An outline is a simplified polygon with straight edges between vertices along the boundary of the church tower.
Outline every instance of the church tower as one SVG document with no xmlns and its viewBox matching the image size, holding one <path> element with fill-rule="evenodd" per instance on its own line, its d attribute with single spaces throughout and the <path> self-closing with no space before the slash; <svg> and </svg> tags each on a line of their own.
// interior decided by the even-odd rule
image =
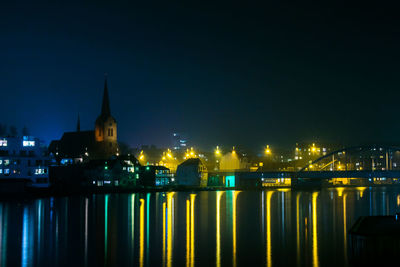
<svg viewBox="0 0 400 267">
<path fill-rule="evenodd" d="M 115 119 L 111 115 L 109 99 L 107 83 L 107 79 L 105 79 L 103 98 L 101 112 L 100 116 L 96 119 L 95 126 L 95 139 L 97 144 L 99 156 L 106 158 L 118 154 L 117 131 L 117 123 Z"/>
</svg>

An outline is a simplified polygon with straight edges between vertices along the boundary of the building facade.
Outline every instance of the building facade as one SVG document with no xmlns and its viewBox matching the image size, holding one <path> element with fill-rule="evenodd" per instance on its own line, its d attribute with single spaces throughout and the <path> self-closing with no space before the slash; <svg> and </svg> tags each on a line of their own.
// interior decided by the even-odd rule
<svg viewBox="0 0 400 267">
<path fill-rule="evenodd" d="M 51 152 L 60 164 L 72 164 L 81 163 L 91 159 L 107 159 L 113 156 L 119 156 L 119 149 L 117 135 L 117 121 L 111 114 L 107 80 L 105 80 L 101 112 L 95 122 L 94 130 L 85 131 L 81 131 L 79 117 L 78 118 L 77 128 L 75 132 L 65 132 L 60 140 L 56 140 L 52 141 L 49 147 L 50 154 Z"/>
<path fill-rule="evenodd" d="M 11 181 L 18 181 L 16 180 L 24 181 L 30 185 L 38 187 L 47 187 L 49 184 L 49 176 L 48 167 L 50 163 L 50 157 L 46 155 L 46 151 L 40 144 L 39 139 L 29 136 L 25 136 L 21 137 L 0 137 L 0 181 L 10 180 Z"/>
</svg>

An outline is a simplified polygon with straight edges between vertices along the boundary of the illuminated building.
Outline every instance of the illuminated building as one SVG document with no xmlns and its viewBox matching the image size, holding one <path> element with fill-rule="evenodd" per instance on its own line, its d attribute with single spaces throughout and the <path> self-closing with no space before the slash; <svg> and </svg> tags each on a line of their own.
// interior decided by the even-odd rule
<svg viewBox="0 0 400 267">
<path fill-rule="evenodd" d="M 138 183 L 139 177 L 139 165 L 137 160 L 132 156 L 122 156 L 111 159 L 105 160 L 92 160 L 86 163 L 82 166 L 84 170 L 84 175 L 92 186 L 125 186 L 130 185 L 134 186 Z"/>
<path fill-rule="evenodd" d="M 170 171 L 169 169 L 163 166 L 160 166 L 149 165 L 145 166 L 142 166 L 139 168 L 140 172 L 139 177 L 140 175 L 140 181 L 141 185 L 146 186 L 165 186 L 170 185 L 173 181 L 174 183 L 174 176 Z"/>
<path fill-rule="evenodd" d="M 185 161 L 179 165 L 177 169 L 176 184 L 186 186 L 207 186 L 207 177 L 208 176 L 207 169 L 201 159 L 197 158 L 190 158 Z"/>
<path fill-rule="evenodd" d="M 49 177 L 48 166 L 50 163 L 50 157 L 45 156 L 45 151 L 40 144 L 39 139 L 28 136 L 24 136 L 22 137 L 8 137 L 0 138 L 0 179 L 3 183 L 8 182 L 15 184 L 19 182 L 23 185 L 25 184 L 36 187 L 49 187 Z M 13 186 L 8 187 L 0 186 L 0 188 L 6 188 L 9 192 Z"/>
<path fill-rule="evenodd" d="M 108 91 L 107 80 L 105 80 L 102 104 L 101 112 L 95 122 L 95 129 L 87 131 L 80 131 L 80 120 L 78 116 L 77 128 L 75 132 L 65 132 L 60 140 L 56 140 L 52 141 L 49 147 L 49 152 L 52 153 L 59 163 L 64 164 L 70 164 L 83 162 L 89 159 L 107 159 L 119 153 L 119 148 L 117 140 L 117 121 L 112 117 L 110 107 Z"/>
</svg>

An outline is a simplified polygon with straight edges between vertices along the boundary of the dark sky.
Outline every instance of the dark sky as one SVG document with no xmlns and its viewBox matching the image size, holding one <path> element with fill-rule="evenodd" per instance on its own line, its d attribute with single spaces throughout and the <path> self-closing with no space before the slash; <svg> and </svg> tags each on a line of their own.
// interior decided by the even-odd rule
<svg viewBox="0 0 400 267">
<path fill-rule="evenodd" d="M 384 5 L 377 2 L 375 6 L 340 4 L 322 6 L 315 3 L 286 4 L 280 1 L 262 5 L 238 3 L 204 5 L 203 1 L 185 1 L 173 5 L 171 1 L 117 4 L 113 1 L 94 1 L 90 4 L 75 4 L 65 1 L 48 4 L 25 4 L 20 0 L 15 4 L 2 3 L 0 11 L 0 53 L 1 123 L 15 124 L 19 129 L 26 125 L 33 134 L 47 141 L 60 138 L 63 132 L 76 129 L 77 112 L 81 114 L 82 129 L 92 129 L 100 110 L 105 71 L 108 75 L 112 114 L 118 121 L 119 139 L 133 146 L 143 144 L 170 145 L 172 131 L 185 132 L 192 143 L 207 148 L 217 145 L 240 145 L 256 149 L 265 144 L 277 146 L 292 146 L 296 142 L 312 141 L 357 144 L 363 142 L 400 142 L 399 76 L 400 26 L 397 7 Z"/>
</svg>

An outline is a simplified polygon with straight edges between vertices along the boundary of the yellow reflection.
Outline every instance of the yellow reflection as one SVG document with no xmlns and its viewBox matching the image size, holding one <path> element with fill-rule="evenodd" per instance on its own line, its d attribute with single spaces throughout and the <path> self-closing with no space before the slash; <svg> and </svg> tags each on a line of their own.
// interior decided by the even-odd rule
<svg viewBox="0 0 400 267">
<path fill-rule="evenodd" d="M 343 196 L 343 214 L 344 232 L 344 257 L 346 263 L 347 261 L 347 217 L 346 204 L 347 194 L 346 192 Z"/>
<path fill-rule="evenodd" d="M 344 189 L 343 187 L 337 187 L 336 189 L 338 193 L 338 196 L 341 197 L 342 197 Z"/>
<path fill-rule="evenodd" d="M 355 188 L 359 191 L 360 195 L 360 198 L 364 197 L 363 196 L 363 194 L 367 187 L 357 187 Z"/>
<path fill-rule="evenodd" d="M 216 203 L 216 263 L 217 267 L 221 266 L 220 257 L 220 202 L 222 195 L 225 192 L 219 191 L 217 192 Z"/>
<path fill-rule="evenodd" d="M 277 191 L 284 192 L 288 192 L 292 190 L 289 188 L 279 188 L 281 189 L 277 189 Z M 288 180 L 290 180 L 289 178 Z"/>
<path fill-rule="evenodd" d="M 190 228 L 190 251 L 191 267 L 195 266 L 194 265 L 194 259 L 195 255 L 194 248 L 194 219 L 195 221 L 194 214 L 194 207 L 196 195 L 195 194 L 191 194 L 190 197 L 190 201 L 191 207 L 190 205 L 191 212 L 191 216 L 190 221 L 191 219 Z"/>
<path fill-rule="evenodd" d="M 188 200 L 186 200 L 186 266 L 190 266 L 190 201 Z"/>
<path fill-rule="evenodd" d="M 296 198 L 296 221 L 297 243 L 297 264 L 300 265 L 300 219 L 299 209 L 300 193 L 297 193 Z"/>
<path fill-rule="evenodd" d="M 312 211 L 313 231 L 313 265 L 314 267 L 318 267 L 319 266 L 318 251 L 318 246 L 317 227 L 317 198 L 319 193 L 318 192 L 314 192 L 312 195 Z"/>
<path fill-rule="evenodd" d="M 271 242 L 271 198 L 274 192 L 275 191 L 268 191 L 266 197 L 266 215 L 267 221 L 266 226 L 267 228 L 266 235 L 267 242 L 266 246 L 267 266 L 270 267 L 272 266 L 272 256 L 271 251 L 272 253 Z"/>
<path fill-rule="evenodd" d="M 174 192 L 169 192 L 171 193 L 167 193 L 167 221 L 167 265 L 168 267 L 171 266 L 172 262 L 172 253 L 173 249 L 172 245 L 173 237 L 173 221 L 172 217 L 173 213 L 173 200 Z"/>
<path fill-rule="evenodd" d="M 166 204 L 164 201 L 162 207 L 163 211 L 163 249 L 162 258 L 163 266 L 165 266 L 165 257 L 166 241 Z"/>
<path fill-rule="evenodd" d="M 144 199 L 140 199 L 140 256 L 139 260 L 140 266 L 143 266 L 144 264 L 144 203 L 145 203 Z"/>
<path fill-rule="evenodd" d="M 233 222 L 232 223 L 233 229 L 232 229 L 233 247 L 233 266 L 236 267 L 236 228 L 236 204 L 237 198 L 240 192 L 241 191 L 233 191 L 232 208 L 232 218 Z"/>
<path fill-rule="evenodd" d="M 398 195 L 397 196 L 397 206 L 400 206 L 400 194 Z"/>
</svg>

